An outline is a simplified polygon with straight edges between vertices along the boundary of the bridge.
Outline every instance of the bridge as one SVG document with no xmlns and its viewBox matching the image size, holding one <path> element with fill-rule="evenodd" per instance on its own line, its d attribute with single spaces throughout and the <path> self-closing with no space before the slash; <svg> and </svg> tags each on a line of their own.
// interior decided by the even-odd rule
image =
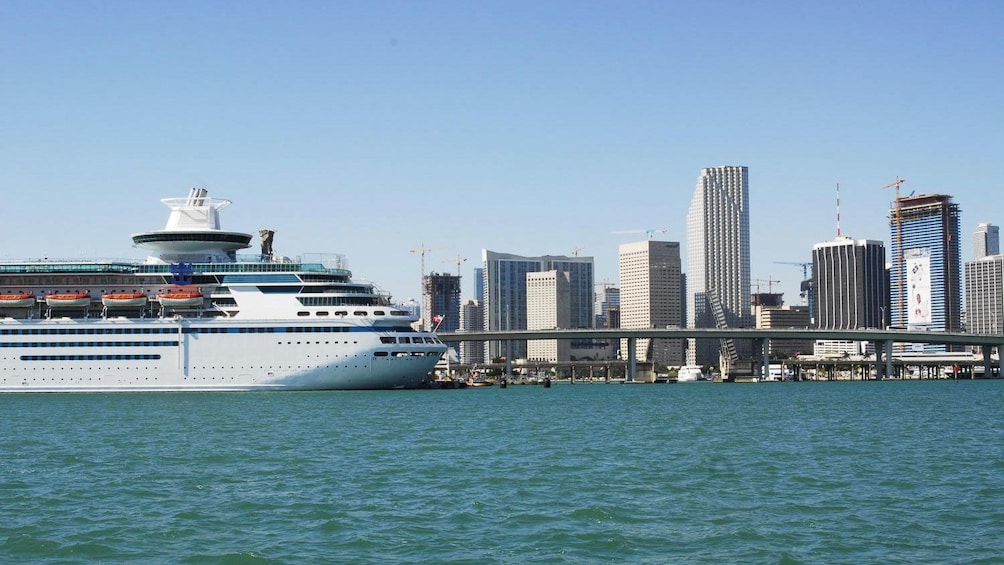
<svg viewBox="0 0 1004 565">
<path fill-rule="evenodd" d="M 870 329 L 840 330 L 805 328 L 766 329 L 762 328 L 670 328 L 619 329 L 567 329 L 545 330 L 470 331 L 439 333 L 438 337 L 445 342 L 570 339 L 628 339 L 627 380 L 635 380 L 637 369 L 636 364 L 637 338 L 683 339 L 752 339 L 762 353 L 761 374 L 768 375 L 769 355 L 769 345 L 772 340 L 829 340 L 864 341 L 873 343 L 875 351 L 875 369 L 877 378 L 882 379 L 884 375 L 892 375 L 893 353 L 893 343 L 919 343 L 964 346 L 978 346 L 982 348 L 985 374 L 991 375 L 991 348 L 1004 346 L 1004 335 L 993 334 L 989 335 L 957 332 L 933 332 L 899 329 Z M 507 358 L 507 367 L 512 362 Z"/>
</svg>

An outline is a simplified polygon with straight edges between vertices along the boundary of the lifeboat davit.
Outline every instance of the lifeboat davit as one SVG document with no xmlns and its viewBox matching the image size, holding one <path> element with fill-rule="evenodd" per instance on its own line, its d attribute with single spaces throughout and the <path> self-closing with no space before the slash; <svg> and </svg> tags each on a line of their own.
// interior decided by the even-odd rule
<svg viewBox="0 0 1004 565">
<path fill-rule="evenodd" d="M 203 303 L 203 296 L 201 292 L 197 291 L 172 291 L 159 294 L 158 299 L 162 306 L 176 307 L 186 307 L 201 306 Z"/>
<path fill-rule="evenodd" d="M 73 293 L 55 293 L 46 295 L 45 299 L 48 306 L 52 308 L 77 308 L 89 306 L 91 297 L 88 293 L 78 292 Z"/>
<path fill-rule="evenodd" d="M 12 294 L 0 294 L 0 308 L 19 308 L 32 306 L 35 302 L 35 298 L 34 294 L 28 293 L 14 293 Z"/>
<path fill-rule="evenodd" d="M 130 293 L 108 293 L 102 295 L 102 302 L 105 307 L 112 308 L 135 308 L 144 306 L 147 301 L 147 297 L 144 293 L 138 292 Z"/>
</svg>

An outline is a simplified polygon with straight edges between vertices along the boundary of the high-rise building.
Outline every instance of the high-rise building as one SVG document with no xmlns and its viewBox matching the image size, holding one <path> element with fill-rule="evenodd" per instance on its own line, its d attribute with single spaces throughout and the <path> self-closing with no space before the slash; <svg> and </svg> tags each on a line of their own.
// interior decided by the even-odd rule
<svg viewBox="0 0 1004 565">
<path fill-rule="evenodd" d="M 646 240 L 638 242 L 623 244 L 619 247 L 620 307 L 620 327 L 629 329 L 644 328 L 664 328 L 668 326 L 682 327 L 684 322 L 680 288 L 681 282 L 681 265 L 680 244 L 676 242 Z M 636 359 L 669 365 L 683 365 L 685 360 L 683 340 L 655 339 L 637 339 Z M 623 339 L 621 346 L 621 358 L 627 358 L 628 350 L 627 340 Z"/>
<path fill-rule="evenodd" d="M 722 323 L 731 328 L 753 327 L 750 308 L 750 254 L 748 169 L 744 166 L 723 166 L 703 169 L 698 180 L 687 215 L 687 328 L 713 328 Z M 692 339 L 687 350 L 688 364 L 714 365 L 719 363 L 720 344 L 718 340 Z M 748 358 L 752 348 L 748 341 L 737 341 L 735 345 L 740 357 Z"/>
<path fill-rule="evenodd" d="M 484 321 L 486 330 L 522 330 L 527 328 L 527 273 L 555 270 L 569 273 L 569 306 L 570 310 L 569 329 L 582 329 L 592 327 L 593 257 L 546 256 L 529 257 L 486 250 L 482 251 L 484 275 Z M 506 342 L 492 341 L 486 343 L 486 358 L 490 360 L 507 354 L 511 359 L 526 358 L 526 340 L 510 340 Z"/>
<path fill-rule="evenodd" d="M 886 272 L 885 246 L 883 242 L 872 240 L 857 240 L 847 237 L 840 237 L 835 240 L 813 245 L 813 268 L 816 297 L 816 328 L 828 329 L 885 328 L 885 309 L 888 302 L 888 280 Z"/>
<path fill-rule="evenodd" d="M 793 306 L 780 305 L 776 306 L 764 306 L 756 308 L 756 327 L 766 329 L 806 328 L 810 326 L 810 314 L 807 306 Z M 780 356 L 785 357 L 813 351 L 813 340 L 771 340 L 769 344 L 769 355 L 774 356 Z"/>
<path fill-rule="evenodd" d="M 484 327 L 482 306 L 477 300 L 468 300 L 461 306 L 460 315 L 460 331 L 481 331 Z M 485 363 L 484 351 L 484 342 L 475 342 L 465 341 L 460 343 L 460 349 L 459 353 L 461 363 L 468 364 L 481 364 Z"/>
<path fill-rule="evenodd" d="M 958 205 L 953 202 L 951 196 L 937 194 L 901 197 L 890 211 L 891 266 L 890 275 L 890 321 L 893 326 L 903 326 L 931 331 L 961 331 L 961 299 L 960 226 Z M 946 351 L 944 345 L 925 345 L 922 349 L 929 352 Z"/>
<path fill-rule="evenodd" d="M 570 303 L 569 272 L 552 270 L 551 271 L 527 273 L 526 277 L 527 293 L 527 330 L 566 329 L 570 321 Z M 533 361 L 558 362 L 569 360 L 569 340 L 530 340 L 527 344 L 527 359 Z"/>
<path fill-rule="evenodd" d="M 1004 334 L 1004 256 L 998 254 L 975 259 L 965 263 L 966 315 L 966 332 L 976 334 Z"/>
<path fill-rule="evenodd" d="M 974 259 L 980 259 L 984 257 L 996 255 L 1000 254 L 1000 243 L 999 230 L 998 226 L 988 223 L 980 223 L 977 228 L 974 234 Z"/>
<path fill-rule="evenodd" d="M 423 277 L 422 311 L 425 318 L 422 322 L 426 330 L 438 328 L 439 332 L 454 332 L 460 328 L 460 287 L 461 277 L 447 274 L 439 274 L 434 272 Z"/>
<path fill-rule="evenodd" d="M 620 318 L 619 314 L 620 296 L 619 288 L 606 286 L 597 294 L 595 310 L 596 311 L 594 328 L 620 328 Z"/>
<path fill-rule="evenodd" d="M 476 268 L 473 270 L 474 274 L 474 298 L 479 304 L 483 304 L 484 298 L 484 268 Z"/>
</svg>

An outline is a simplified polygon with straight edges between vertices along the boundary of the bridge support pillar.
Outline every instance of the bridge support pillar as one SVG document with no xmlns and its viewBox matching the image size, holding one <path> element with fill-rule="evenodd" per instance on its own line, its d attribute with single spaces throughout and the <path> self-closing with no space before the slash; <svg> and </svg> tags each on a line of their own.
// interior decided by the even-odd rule
<svg viewBox="0 0 1004 565">
<path fill-rule="evenodd" d="M 990 378 L 992 375 L 992 364 L 991 357 L 992 347 L 988 346 L 984 346 L 982 349 L 983 354 L 984 378 Z"/>
<path fill-rule="evenodd" d="M 634 381 L 636 376 L 636 368 L 637 370 L 636 361 L 637 338 L 633 337 L 628 337 L 628 351 L 627 368 L 626 381 Z"/>
<path fill-rule="evenodd" d="M 770 342 L 770 338 L 764 338 L 761 340 L 762 354 L 761 380 L 764 380 L 770 377 L 769 369 L 770 359 L 769 361 Z"/>
<path fill-rule="evenodd" d="M 893 374 L 893 342 L 889 340 L 885 340 L 883 348 L 886 352 L 885 365 L 885 373 L 886 377 L 891 377 Z"/>
<path fill-rule="evenodd" d="M 886 342 L 880 341 L 873 342 L 873 347 L 875 351 L 875 371 L 877 380 L 881 380 L 884 378 L 883 361 L 884 346 Z"/>
</svg>

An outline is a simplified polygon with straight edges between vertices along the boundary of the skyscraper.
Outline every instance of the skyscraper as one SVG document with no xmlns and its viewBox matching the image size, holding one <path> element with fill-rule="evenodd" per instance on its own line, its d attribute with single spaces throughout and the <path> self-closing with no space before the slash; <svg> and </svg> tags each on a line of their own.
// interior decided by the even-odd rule
<svg viewBox="0 0 1004 565">
<path fill-rule="evenodd" d="M 933 331 L 961 331 L 961 281 L 959 208 L 948 195 L 918 195 L 901 198 L 890 211 L 891 248 L 890 293 L 891 325 Z M 924 351 L 945 351 L 945 345 L 926 345 Z"/>
<path fill-rule="evenodd" d="M 974 259 L 979 259 L 984 257 L 996 255 L 1000 254 L 1000 245 L 999 230 L 998 226 L 988 223 L 980 223 L 977 228 L 974 234 Z"/>
<path fill-rule="evenodd" d="M 681 299 L 681 267 L 680 244 L 676 242 L 646 240 L 639 242 L 622 244 L 619 248 L 620 308 L 620 328 L 664 328 L 668 326 L 680 326 L 684 323 Z M 683 340 L 643 339 L 637 341 L 636 359 L 643 361 L 650 360 L 654 362 L 669 365 L 681 365 L 685 362 Z M 628 350 L 627 340 L 621 340 L 621 357 L 626 358 Z"/>
<path fill-rule="evenodd" d="M 552 270 L 543 272 L 527 273 L 527 330 L 565 329 L 569 325 L 570 314 L 569 272 Z M 569 340 L 553 340 L 529 340 L 527 346 L 527 359 L 535 361 L 557 362 L 570 360 Z"/>
<path fill-rule="evenodd" d="M 555 270 L 569 273 L 569 329 L 592 328 L 593 268 L 593 257 L 546 256 L 530 257 L 495 252 L 484 249 L 482 255 L 484 274 L 484 318 L 486 330 L 527 330 L 527 273 Z M 512 340 L 509 344 L 508 355 L 513 359 L 526 358 L 526 340 Z M 498 341 L 487 342 L 487 360 L 506 354 L 505 343 Z"/>
<path fill-rule="evenodd" d="M 847 237 L 840 237 L 833 241 L 813 245 L 813 269 L 815 280 L 817 316 L 816 327 L 824 329 L 884 328 L 884 312 L 888 299 L 888 281 L 885 265 L 885 248 L 883 242 L 871 240 L 857 240 Z"/>
<path fill-rule="evenodd" d="M 1004 256 L 998 254 L 979 258 L 965 263 L 966 315 L 966 332 L 976 334 L 1004 334 Z"/>
<path fill-rule="evenodd" d="M 461 277 L 447 274 L 440 274 L 433 272 L 423 278 L 422 312 L 427 318 L 422 321 L 425 328 L 430 329 L 438 327 L 438 331 L 445 332 L 453 332 L 460 328 L 460 285 Z"/>
<path fill-rule="evenodd" d="M 460 331 L 481 331 L 484 327 L 482 306 L 477 300 L 468 300 L 461 306 L 460 315 Z M 459 353 L 461 363 L 470 364 L 481 364 L 485 362 L 484 351 L 484 342 L 478 342 L 464 341 L 460 343 L 460 349 Z"/>
<path fill-rule="evenodd" d="M 723 166 L 701 170 L 687 215 L 687 326 L 693 328 L 710 328 L 722 323 L 732 328 L 752 327 L 750 307 L 750 262 L 748 169 L 744 166 Z M 718 364 L 720 346 L 717 340 L 691 340 L 687 352 L 688 364 Z M 736 342 L 740 357 L 748 357 L 751 351 L 749 342 Z M 717 320 L 716 311 L 721 313 L 722 319 Z"/>
</svg>

